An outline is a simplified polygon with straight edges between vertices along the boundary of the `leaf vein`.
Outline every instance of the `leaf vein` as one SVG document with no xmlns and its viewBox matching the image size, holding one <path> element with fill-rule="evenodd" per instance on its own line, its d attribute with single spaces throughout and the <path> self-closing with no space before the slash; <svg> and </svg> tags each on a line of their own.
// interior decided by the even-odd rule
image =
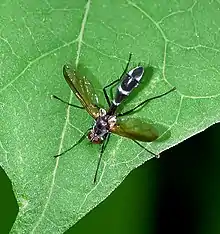
<svg viewBox="0 0 220 234">
<path fill-rule="evenodd" d="M 75 43 L 76 41 L 77 43 L 77 39 L 72 41 L 71 41 L 60 46 L 56 48 L 45 53 L 29 62 L 25 68 L 13 79 L 6 85 L 0 90 L 0 93 L 7 89 L 7 88 L 20 78 L 32 65 L 44 58 L 65 47 Z"/>
<path fill-rule="evenodd" d="M 36 222 L 31 232 L 29 233 L 34 233 L 36 229 L 40 224 L 42 220 L 45 215 L 45 213 L 50 202 L 53 191 L 55 184 L 56 173 L 58 168 L 59 162 L 59 156 L 56 160 L 56 162 L 54 170 L 52 174 L 52 179 L 51 184 L 49 188 L 49 194 L 45 204 L 42 212 L 40 216 Z M 88 1 L 85 6 L 85 11 L 81 26 L 79 35 L 77 39 L 78 43 L 77 51 L 77 55 L 75 63 L 76 67 L 78 66 L 81 51 L 82 41 L 86 24 L 89 11 L 91 2 L 91 0 L 88 0 Z M 66 114 L 66 118 L 63 129 L 61 134 L 61 138 L 58 153 L 59 155 L 62 149 L 63 143 L 65 137 L 66 129 L 68 124 L 70 111 L 70 106 L 68 106 L 67 109 Z M 72 98 L 72 92 L 71 92 L 69 101 L 71 102 Z"/>
</svg>

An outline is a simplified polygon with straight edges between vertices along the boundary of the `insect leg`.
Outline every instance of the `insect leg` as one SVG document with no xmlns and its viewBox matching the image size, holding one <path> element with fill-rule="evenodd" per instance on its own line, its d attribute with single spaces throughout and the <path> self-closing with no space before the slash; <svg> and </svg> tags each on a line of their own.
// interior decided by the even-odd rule
<svg viewBox="0 0 220 234">
<path fill-rule="evenodd" d="M 133 112 L 140 107 L 152 100 L 160 98 L 168 94 L 176 89 L 175 87 L 170 90 L 164 93 L 154 97 L 148 99 L 142 102 L 135 107 L 123 113 L 117 115 L 120 116 L 124 116 L 129 114 Z"/>
<path fill-rule="evenodd" d="M 73 104 L 71 104 L 61 99 L 55 95 L 52 95 L 52 97 L 68 105 L 75 107 L 75 108 L 84 109 L 84 107 L 75 105 Z"/>
<path fill-rule="evenodd" d="M 109 106 L 111 106 L 111 102 L 107 93 L 106 89 L 111 86 L 115 84 L 120 81 L 120 78 L 107 85 L 103 88 L 103 92 L 106 100 Z"/>
<path fill-rule="evenodd" d="M 88 131 L 92 129 L 93 128 L 89 128 L 77 142 L 72 146 L 68 149 L 59 154 L 54 156 L 55 158 L 60 156 L 66 153 L 71 150 L 76 146 L 82 142 L 86 137 L 88 133 Z"/>
<path fill-rule="evenodd" d="M 121 76 L 116 80 L 107 85 L 103 88 L 103 92 L 106 100 L 109 106 L 111 105 L 111 103 L 106 90 L 109 86 L 110 87 L 119 82 L 126 73 L 128 69 L 129 64 L 130 64 L 132 53 L 129 53 L 129 57 L 125 68 Z"/>
<path fill-rule="evenodd" d="M 110 135 L 110 133 L 108 133 L 107 137 L 106 137 L 101 146 L 101 148 L 98 161 L 97 167 L 95 173 L 94 179 L 94 183 L 96 183 L 98 171 L 102 157 L 104 151 L 108 143 Z"/>
<path fill-rule="evenodd" d="M 139 141 L 133 140 L 133 142 L 134 142 L 142 148 L 148 152 L 153 155 L 157 158 L 161 157 L 160 156 L 159 154 L 156 154 L 149 150 L 138 142 Z"/>
</svg>

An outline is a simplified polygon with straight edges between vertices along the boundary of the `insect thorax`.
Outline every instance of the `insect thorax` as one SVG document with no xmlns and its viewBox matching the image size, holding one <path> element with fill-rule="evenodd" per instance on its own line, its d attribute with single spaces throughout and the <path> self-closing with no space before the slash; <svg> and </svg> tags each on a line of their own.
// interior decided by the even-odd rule
<svg viewBox="0 0 220 234">
<path fill-rule="evenodd" d="M 116 116 L 114 115 L 107 115 L 107 111 L 101 108 L 100 108 L 99 112 L 99 116 L 95 121 L 94 126 L 93 124 L 93 129 L 89 132 L 88 137 L 93 143 L 100 144 L 106 137 L 108 133 L 115 124 L 116 122 Z"/>
</svg>

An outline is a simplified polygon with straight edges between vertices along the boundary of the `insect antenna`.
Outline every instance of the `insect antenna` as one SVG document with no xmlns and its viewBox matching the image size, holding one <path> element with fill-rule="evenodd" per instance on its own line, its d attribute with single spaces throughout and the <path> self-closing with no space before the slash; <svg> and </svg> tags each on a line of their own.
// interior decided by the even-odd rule
<svg viewBox="0 0 220 234">
<path fill-rule="evenodd" d="M 129 114 L 133 112 L 140 107 L 152 100 L 160 98 L 166 95 L 175 90 L 177 89 L 175 87 L 170 90 L 164 93 L 154 97 L 148 99 L 142 102 L 135 107 L 123 113 L 116 115 L 119 116 L 124 116 Z"/>
<path fill-rule="evenodd" d="M 160 156 L 159 154 L 156 154 L 149 150 L 137 141 L 132 139 L 133 141 L 134 142 L 142 148 L 148 152 L 153 155 L 157 158 L 161 157 Z"/>
<path fill-rule="evenodd" d="M 76 146 L 79 144 L 87 137 L 88 131 L 89 131 L 93 128 L 89 128 L 77 142 L 72 146 L 68 149 L 59 154 L 54 156 L 56 158 L 66 153 L 71 150 Z"/>
<path fill-rule="evenodd" d="M 86 109 L 84 107 L 75 105 L 67 102 L 63 100 L 55 95 L 52 95 L 52 97 L 62 102 L 63 103 L 68 104 L 66 105 L 72 106 L 76 108 L 82 109 Z"/>
<path fill-rule="evenodd" d="M 108 133 L 107 137 L 106 137 L 101 146 L 101 148 L 100 152 L 97 166 L 94 177 L 94 182 L 93 180 L 94 184 L 95 184 L 97 180 L 97 177 L 99 168 L 103 153 L 109 141 L 110 133 Z"/>
</svg>

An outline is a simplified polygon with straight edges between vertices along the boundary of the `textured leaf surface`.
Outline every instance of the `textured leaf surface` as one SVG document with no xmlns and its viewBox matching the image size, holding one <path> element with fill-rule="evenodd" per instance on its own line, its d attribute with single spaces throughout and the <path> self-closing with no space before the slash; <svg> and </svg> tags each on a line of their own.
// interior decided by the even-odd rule
<svg viewBox="0 0 220 234">
<path fill-rule="evenodd" d="M 149 119 L 155 123 L 164 125 L 171 134 L 169 140 L 145 144 L 148 148 L 156 153 L 160 152 L 203 130 L 219 120 L 220 91 L 220 80 L 219 76 L 220 60 L 219 29 L 220 10 L 218 1 L 180 1 L 166 2 L 158 1 L 60 1 L 56 0 L 36 1 L 20 0 L 16 1 L 2 1 L 0 10 L 1 32 L 0 36 L 1 72 L 0 104 L 1 108 L 1 132 L 0 141 L 1 155 L 0 162 L 12 182 L 20 210 L 16 221 L 12 229 L 12 233 L 62 233 L 102 201 L 117 187 L 131 170 L 152 157 L 128 139 L 112 136 L 104 155 L 100 170 L 98 182 L 95 186 L 92 182 L 98 158 L 99 147 L 85 142 L 67 154 L 55 160 L 53 156 L 63 151 L 76 142 L 83 133 L 92 123 L 92 119 L 86 112 L 68 107 L 49 97 L 54 94 L 72 103 L 80 104 L 72 94 L 62 75 L 62 66 L 67 63 L 77 64 L 84 63 L 101 84 L 96 90 L 120 76 L 125 65 L 129 52 L 133 52 L 133 64 L 142 62 L 153 67 L 153 75 L 149 82 L 140 91 L 124 108 L 129 109 L 138 102 L 166 91 L 175 86 L 178 90 L 161 99 L 153 101 L 134 116 Z"/>
</svg>

